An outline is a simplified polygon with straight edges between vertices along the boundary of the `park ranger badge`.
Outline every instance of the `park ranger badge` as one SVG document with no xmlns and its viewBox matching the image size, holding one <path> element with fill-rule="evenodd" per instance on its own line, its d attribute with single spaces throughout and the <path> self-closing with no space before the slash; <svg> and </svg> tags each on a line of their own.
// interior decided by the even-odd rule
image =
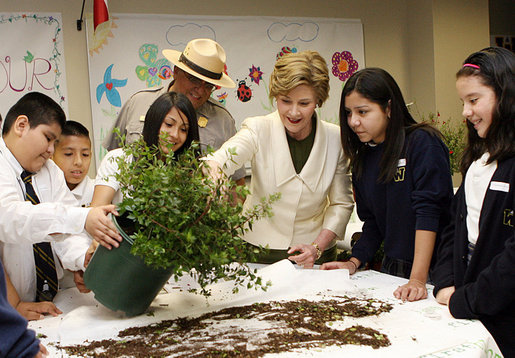
<svg viewBox="0 0 515 358">
<path fill-rule="evenodd" d="M 207 123 L 208 123 L 208 119 L 206 117 L 202 116 L 201 115 L 198 119 L 198 126 L 202 128 L 206 127 Z"/>
</svg>

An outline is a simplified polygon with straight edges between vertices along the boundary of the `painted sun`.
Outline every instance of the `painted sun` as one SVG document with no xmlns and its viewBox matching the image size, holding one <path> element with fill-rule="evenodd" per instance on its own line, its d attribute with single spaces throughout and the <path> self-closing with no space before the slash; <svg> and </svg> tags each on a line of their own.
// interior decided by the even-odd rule
<svg viewBox="0 0 515 358">
<path fill-rule="evenodd" d="M 115 38 L 111 30 L 118 27 L 115 22 L 116 17 L 111 17 L 109 20 L 99 25 L 94 32 L 92 26 L 88 26 L 88 39 L 89 55 L 92 56 L 96 53 L 100 53 L 101 49 L 108 43 L 108 38 Z M 93 19 L 88 17 L 88 25 L 93 23 Z"/>
</svg>

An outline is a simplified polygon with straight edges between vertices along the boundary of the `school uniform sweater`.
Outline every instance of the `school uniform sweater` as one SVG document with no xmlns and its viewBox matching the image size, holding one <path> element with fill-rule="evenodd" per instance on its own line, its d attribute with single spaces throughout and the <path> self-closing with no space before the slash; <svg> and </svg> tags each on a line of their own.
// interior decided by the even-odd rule
<svg viewBox="0 0 515 358">
<path fill-rule="evenodd" d="M 352 255 L 363 263 L 370 262 L 384 240 L 384 254 L 390 258 L 413 262 L 416 230 L 440 231 L 448 221 L 448 208 L 453 195 L 449 164 L 448 150 L 441 140 L 422 129 L 417 129 L 406 136 L 405 145 L 399 160 L 397 172 L 393 180 L 387 183 L 378 182 L 381 158 L 384 152 L 384 144 L 365 148 L 362 175 L 358 178 L 353 173 L 353 180 L 358 216 L 364 223 L 361 237 L 352 248 Z"/>
<path fill-rule="evenodd" d="M 31 330 L 27 330 L 27 322 L 9 303 L 7 299 L 6 283 L 3 266 L 0 259 L 0 357 L 13 358 L 19 358 L 34 357 L 39 351 L 39 340 L 35 338 L 35 333 Z"/>
<path fill-rule="evenodd" d="M 467 266 L 468 242 L 468 235 L 466 223 L 467 211 L 464 184 L 460 187 L 453 201 L 452 210 L 453 219 L 442 235 L 442 242 L 438 252 L 438 259 L 432 276 L 435 284 L 434 296 L 443 288 L 455 285 L 456 289 L 449 302 L 449 311 L 456 318 L 479 319 L 490 332 L 506 357 L 515 357 L 515 343 L 513 331 L 515 324 L 515 219 L 514 215 L 515 203 L 515 156 L 498 163 L 485 195 L 479 221 L 479 233 L 473 254 Z"/>
</svg>

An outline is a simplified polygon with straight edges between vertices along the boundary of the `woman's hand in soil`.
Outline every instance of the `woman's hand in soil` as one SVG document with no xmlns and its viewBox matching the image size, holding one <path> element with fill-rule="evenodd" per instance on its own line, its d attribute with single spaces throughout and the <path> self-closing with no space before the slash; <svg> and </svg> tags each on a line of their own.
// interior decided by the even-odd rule
<svg viewBox="0 0 515 358">
<path fill-rule="evenodd" d="M 449 306 L 448 305 L 451 297 L 455 291 L 455 286 L 448 286 L 450 287 L 443 288 L 439 290 L 436 296 L 436 301 L 441 304 Z"/>
<path fill-rule="evenodd" d="M 87 216 L 85 227 L 86 231 L 100 244 L 110 250 L 112 246 L 118 247 L 122 239 L 111 219 L 108 216 L 108 214 L 118 215 L 114 205 L 105 205 L 91 208 Z"/>
<path fill-rule="evenodd" d="M 398 287 L 394 292 L 394 296 L 399 299 L 403 301 L 409 301 L 411 302 L 427 298 L 427 291 L 426 284 L 419 280 L 414 279 L 410 279 L 408 283 L 404 285 Z"/>
<path fill-rule="evenodd" d="M 293 256 L 289 256 L 288 259 L 294 261 L 299 265 L 303 266 L 305 268 L 313 268 L 314 263 L 317 258 L 317 249 L 313 245 L 301 244 L 302 245 L 297 245 L 293 247 L 288 250 L 288 254 L 299 253 Z"/>
</svg>

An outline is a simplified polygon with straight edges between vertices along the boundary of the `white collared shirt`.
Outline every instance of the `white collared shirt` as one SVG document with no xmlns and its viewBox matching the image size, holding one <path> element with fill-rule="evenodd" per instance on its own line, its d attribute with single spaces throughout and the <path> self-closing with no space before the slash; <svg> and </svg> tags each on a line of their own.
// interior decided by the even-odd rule
<svg viewBox="0 0 515 358">
<path fill-rule="evenodd" d="M 481 211 L 488 186 L 497 167 L 497 161 L 487 164 L 486 163 L 489 157 L 489 153 L 484 153 L 482 157 L 472 163 L 467 171 L 465 179 L 465 194 L 467 210 L 467 215 L 466 222 L 468 234 L 468 241 L 475 245 L 479 234 L 479 223 Z"/>
<path fill-rule="evenodd" d="M 94 180 L 87 176 L 71 191 L 75 198 L 79 202 L 79 206 L 84 207 L 89 207 L 91 203 L 93 195 L 94 189 Z"/>
<path fill-rule="evenodd" d="M 41 203 L 37 205 L 25 201 L 25 186 L 20 177 L 23 169 L 1 138 L 0 141 L 0 257 L 9 276 L 21 299 L 25 301 L 33 301 L 36 293 L 36 279 L 34 259 L 32 245 L 39 242 L 52 242 L 55 260 L 58 278 L 62 277 L 62 269 L 59 260 L 65 268 L 72 270 L 83 268 L 84 256 L 89 240 L 83 232 L 86 219 L 89 209 L 78 207 L 78 203 L 67 187 L 63 173 L 51 159 L 45 163 L 39 172 L 33 176 L 33 187 Z M 56 240 L 62 240 L 56 247 Z M 75 235 L 61 235 L 58 233 Z"/>
</svg>

